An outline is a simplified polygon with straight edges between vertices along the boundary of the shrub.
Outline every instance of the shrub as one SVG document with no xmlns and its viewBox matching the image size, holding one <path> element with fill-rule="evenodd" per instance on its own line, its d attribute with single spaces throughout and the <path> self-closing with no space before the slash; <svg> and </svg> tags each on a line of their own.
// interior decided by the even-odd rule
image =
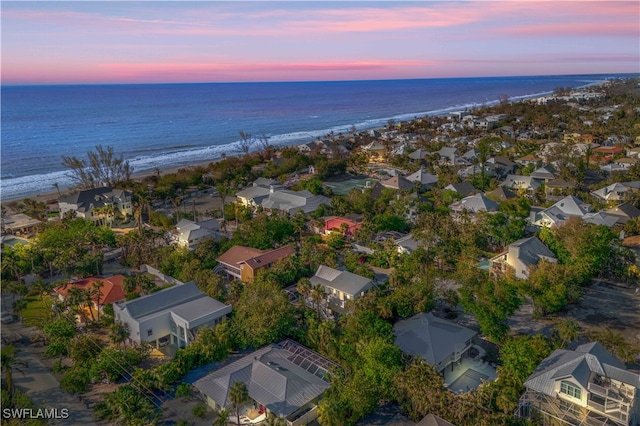
<svg viewBox="0 0 640 426">
<path fill-rule="evenodd" d="M 175 397 L 177 398 L 182 397 L 190 397 L 193 395 L 193 391 L 191 387 L 188 383 L 183 383 L 179 385 L 178 384 L 176 391 Z"/>
<path fill-rule="evenodd" d="M 200 418 L 205 418 L 207 413 L 207 407 L 205 403 L 200 403 L 194 407 L 192 412 L 195 417 Z"/>
</svg>

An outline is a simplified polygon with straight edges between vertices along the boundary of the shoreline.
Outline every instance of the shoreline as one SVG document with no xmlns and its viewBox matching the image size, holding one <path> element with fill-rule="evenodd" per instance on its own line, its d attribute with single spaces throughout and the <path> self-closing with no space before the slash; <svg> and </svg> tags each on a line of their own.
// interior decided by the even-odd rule
<svg viewBox="0 0 640 426">
<path fill-rule="evenodd" d="M 177 166 L 168 164 L 167 167 L 160 166 L 150 169 L 145 169 L 139 172 L 134 171 L 132 175 L 132 180 L 140 180 L 155 174 L 155 170 L 159 169 L 162 175 L 175 173 L 181 169 L 196 167 L 207 167 L 209 164 L 223 160 L 219 155 L 206 161 L 202 161 L 186 162 Z M 31 199 L 50 204 L 59 197 L 58 191 L 53 190 L 27 195 L 18 195 L 5 198 L 0 195 L 0 204 L 6 207 L 11 204 L 19 203 L 26 199 Z M 548 96 L 554 91 L 546 91 L 546 92 L 514 97 L 512 102 L 520 102 L 537 99 Z M 415 115 L 413 119 L 434 116 L 444 116 L 453 112 L 457 111 L 455 107 L 440 108 L 438 113 L 423 113 L 420 115 Z M 319 138 L 319 136 L 315 136 L 305 140 L 299 140 L 290 143 L 279 145 L 273 145 L 277 150 L 280 149 L 310 142 Z M 609 80 L 589 83 L 581 86 L 573 87 L 577 90 L 604 85 Z M 61 187 L 60 191 L 60 195 L 67 195 L 78 191 L 78 188 L 72 187 Z M 358 128 L 357 132 L 363 132 L 374 130 L 384 129 L 384 126 L 376 125 L 374 126 Z M 498 99 L 488 102 L 474 106 L 489 106 L 499 103 Z M 230 157 L 243 155 L 241 152 L 226 156 Z M 412 121 L 410 119 L 405 119 L 400 122 Z M 349 136 L 350 132 L 340 133 Z"/>
</svg>

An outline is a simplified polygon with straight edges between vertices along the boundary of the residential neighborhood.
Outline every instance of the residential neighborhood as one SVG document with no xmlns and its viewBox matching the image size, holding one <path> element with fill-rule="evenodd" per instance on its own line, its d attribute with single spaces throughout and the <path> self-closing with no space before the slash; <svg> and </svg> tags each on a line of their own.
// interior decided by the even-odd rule
<svg viewBox="0 0 640 426">
<path fill-rule="evenodd" d="M 2 402 L 21 409 L 43 405 L 20 354 L 37 356 L 47 373 L 95 424 L 230 425 L 539 425 L 640 426 L 640 88 L 637 77 L 528 99 L 504 100 L 495 104 L 397 122 L 379 128 L 331 134 L 293 146 L 264 145 L 218 161 L 132 178 L 110 186 L 81 187 L 43 199 L 2 202 Z"/>
</svg>

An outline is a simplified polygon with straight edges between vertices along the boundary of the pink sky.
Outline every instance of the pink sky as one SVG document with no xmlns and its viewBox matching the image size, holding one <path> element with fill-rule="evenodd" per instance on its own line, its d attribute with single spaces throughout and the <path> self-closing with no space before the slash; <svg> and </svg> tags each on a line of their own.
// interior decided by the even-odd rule
<svg viewBox="0 0 640 426">
<path fill-rule="evenodd" d="M 236 81 L 292 81 L 414 78 L 507 75 L 640 73 L 640 1 L 511 1 L 317 2 L 162 2 L 89 2 L 2 2 L 2 84 L 203 82 Z"/>
</svg>

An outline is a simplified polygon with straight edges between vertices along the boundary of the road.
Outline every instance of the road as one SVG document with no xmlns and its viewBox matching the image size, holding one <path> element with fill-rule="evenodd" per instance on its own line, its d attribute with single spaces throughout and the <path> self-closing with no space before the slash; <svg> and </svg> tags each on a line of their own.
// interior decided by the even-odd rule
<svg viewBox="0 0 640 426">
<path fill-rule="evenodd" d="M 93 411 L 89 409 L 75 397 L 62 390 L 57 379 L 42 362 L 39 353 L 43 349 L 29 344 L 28 335 L 34 331 L 25 328 L 18 322 L 2 325 L 2 335 L 17 333 L 24 335 L 23 344 L 17 344 L 18 351 L 18 358 L 27 362 L 27 367 L 18 366 L 24 374 L 14 369 L 13 379 L 16 387 L 26 392 L 38 408 L 56 409 L 59 413 L 64 409 L 68 410 L 69 417 L 67 419 L 49 420 L 48 425 L 69 425 L 96 426 Z"/>
</svg>

